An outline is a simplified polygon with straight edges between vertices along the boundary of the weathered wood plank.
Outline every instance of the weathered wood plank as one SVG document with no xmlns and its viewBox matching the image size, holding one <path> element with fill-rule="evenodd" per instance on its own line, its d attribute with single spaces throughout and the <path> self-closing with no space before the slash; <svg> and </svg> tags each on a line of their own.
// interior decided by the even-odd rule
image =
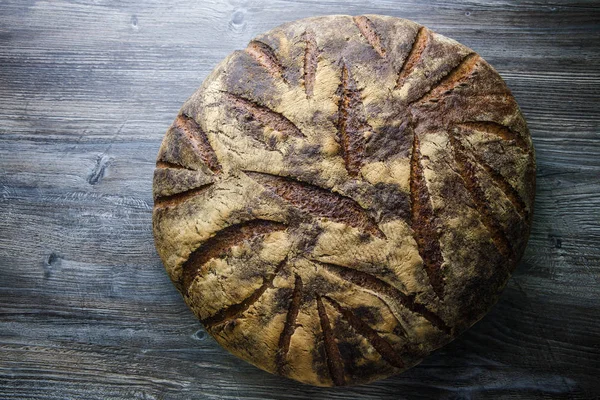
<svg viewBox="0 0 600 400">
<path fill-rule="evenodd" d="M 529 1 L 523 2 L 382 0 L 378 1 L 256 0 L 143 2 L 107 0 L 38 1 L 6 0 L 0 4 L 0 334 L 0 399 L 108 398 L 327 399 L 468 398 L 593 398 L 600 394 L 597 378 L 600 374 L 600 110 L 600 7 L 596 1 Z M 470 331 L 405 374 L 368 386 L 335 390 L 312 388 L 266 374 L 223 351 L 202 329 L 168 280 L 154 249 L 151 228 L 151 183 L 155 157 L 163 135 L 181 105 L 222 57 L 244 46 L 256 34 L 292 19 L 335 13 L 380 13 L 412 19 L 474 48 L 500 71 L 521 105 L 533 135 L 538 161 L 538 187 L 532 235 L 526 254 L 498 305 Z"/>
</svg>

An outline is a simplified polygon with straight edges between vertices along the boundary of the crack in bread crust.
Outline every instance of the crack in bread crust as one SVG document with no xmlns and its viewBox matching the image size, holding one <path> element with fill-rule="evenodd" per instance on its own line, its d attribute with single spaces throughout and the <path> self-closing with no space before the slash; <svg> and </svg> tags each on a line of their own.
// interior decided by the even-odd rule
<svg viewBox="0 0 600 400">
<path fill-rule="evenodd" d="M 398 76 L 396 84 L 396 88 L 402 87 L 407 77 L 410 75 L 418 61 L 420 60 L 429 40 L 429 31 L 424 27 L 420 27 L 415 37 L 410 51 L 404 63 Z"/>
<path fill-rule="evenodd" d="M 353 20 L 357 27 L 360 31 L 367 41 L 373 48 L 382 58 L 386 56 L 386 50 L 382 44 L 382 40 L 380 36 L 377 32 L 375 27 L 373 23 L 370 19 L 365 16 L 355 16 Z"/>
<path fill-rule="evenodd" d="M 156 168 L 159 169 L 184 169 L 192 171 L 194 171 L 194 170 L 183 165 L 171 162 L 163 161 L 157 161 L 156 164 Z"/>
<path fill-rule="evenodd" d="M 253 58 L 271 74 L 278 77 L 284 79 L 283 75 L 284 71 L 283 67 L 277 58 L 272 48 L 266 44 L 256 40 L 250 42 L 245 51 Z"/>
<path fill-rule="evenodd" d="M 287 360 L 286 360 L 292 336 L 297 328 L 296 322 L 300 308 L 303 292 L 303 283 L 301 277 L 295 274 L 295 285 L 290 300 L 289 308 L 287 312 L 285 324 L 280 336 L 278 345 L 278 349 L 276 357 L 276 363 L 279 374 L 284 374 L 287 364 Z"/>
<path fill-rule="evenodd" d="M 264 277 L 262 285 L 246 298 L 242 302 L 234 304 L 222 310 L 211 316 L 201 320 L 205 327 L 210 328 L 226 323 L 226 322 L 237 318 L 255 304 L 260 301 L 261 296 L 265 293 L 265 291 L 273 287 L 273 281 L 277 275 L 287 263 L 287 258 L 280 262 L 275 271 L 269 274 Z"/>
<path fill-rule="evenodd" d="M 362 288 L 372 291 L 377 294 L 385 296 L 395 301 L 412 312 L 421 316 L 431 323 L 434 327 L 447 334 L 451 334 L 452 329 L 436 314 L 422 304 L 416 302 L 414 295 L 408 295 L 390 284 L 379 278 L 368 273 L 344 266 L 327 263 L 320 263 L 328 269 L 337 274 L 344 279 Z"/>
<path fill-rule="evenodd" d="M 443 298 L 444 292 L 444 282 L 442 270 L 442 265 L 444 261 L 439 242 L 439 234 L 437 233 L 436 218 L 431 203 L 430 195 L 424 175 L 421 163 L 421 157 L 419 139 L 418 135 L 413 132 L 413 146 L 411 159 L 410 180 L 411 206 L 411 227 L 414 233 L 414 238 L 416 243 L 431 285 L 438 297 Z"/>
<path fill-rule="evenodd" d="M 257 237 L 276 231 L 285 230 L 287 226 L 279 222 L 258 219 L 231 225 L 217 232 L 192 252 L 182 266 L 183 271 L 181 284 L 186 292 L 193 281 L 203 270 L 203 266 L 211 259 L 217 257 L 225 252 L 230 248 L 242 242 L 251 240 Z"/>
<path fill-rule="evenodd" d="M 247 171 L 245 173 L 281 198 L 313 216 L 326 217 L 359 229 L 378 238 L 386 237 L 377 225 L 362 207 L 352 199 L 323 188 L 290 178 L 255 172 Z"/>
<path fill-rule="evenodd" d="M 351 310 L 341 306 L 338 302 L 331 298 L 324 296 L 325 299 L 330 302 L 356 332 L 365 338 L 374 349 L 380 354 L 383 359 L 391 365 L 397 368 L 404 368 L 404 363 L 393 346 L 379 335 L 376 330 L 372 329 L 369 325 L 356 316 Z"/>
<path fill-rule="evenodd" d="M 236 111 L 255 119 L 263 125 L 283 134 L 286 139 L 289 136 L 301 138 L 306 137 L 295 124 L 282 114 L 256 102 L 239 95 L 231 93 L 225 93 L 224 96 L 229 100 L 230 104 Z"/>
<path fill-rule="evenodd" d="M 157 208 L 171 208 L 176 206 L 190 199 L 200 195 L 213 185 L 213 183 L 209 183 L 199 187 L 182 192 L 171 195 L 165 196 L 158 196 L 155 198 L 154 205 Z"/>
<path fill-rule="evenodd" d="M 350 176 L 356 177 L 359 173 L 364 161 L 365 145 L 365 136 L 371 129 L 362 115 L 362 110 L 363 106 L 360 91 L 356 88 L 356 84 L 350 74 L 348 67 L 343 62 L 341 76 L 341 81 L 337 91 L 340 98 L 338 106 L 338 118 L 337 125 L 338 137 L 346 169 Z"/>
<path fill-rule="evenodd" d="M 188 136 L 193 148 L 203 161 L 206 166 L 214 173 L 220 173 L 222 170 L 221 166 L 213 149 L 206 135 L 202 130 L 197 122 L 191 117 L 183 113 L 177 117 L 174 123 L 174 127 L 182 132 L 187 136 Z"/>
<path fill-rule="evenodd" d="M 512 184 L 508 181 L 506 177 L 489 165 L 475 149 L 471 148 L 470 154 L 477 162 L 486 171 L 488 175 L 494 182 L 497 187 L 502 190 L 507 198 L 512 204 L 516 212 L 520 214 L 527 221 L 529 212 L 527 205 L 519 193 L 515 189 Z"/>
<path fill-rule="evenodd" d="M 306 95 L 309 99 L 313 96 L 318 64 L 318 60 L 317 60 L 319 52 L 317 45 L 315 34 L 313 31 L 309 30 L 304 33 L 305 48 L 303 65 L 304 81 L 304 86 Z"/>
<path fill-rule="evenodd" d="M 166 269 L 188 305 L 217 340 L 232 353 L 268 371 L 313 385 L 335 386 L 367 383 L 408 369 L 472 325 L 491 308 L 524 250 L 533 214 L 535 155 L 524 119 L 508 88 L 491 66 L 470 49 L 411 21 L 374 15 L 318 17 L 289 23 L 254 38 L 247 47 L 224 60 L 186 103 L 165 136 L 159 152 L 154 179 L 155 204 L 153 218 L 156 245 Z"/>
<path fill-rule="evenodd" d="M 469 76 L 473 71 L 480 59 L 478 55 L 474 53 L 470 53 L 460 61 L 460 63 L 452 69 L 444 76 L 430 89 L 417 99 L 412 101 L 411 103 L 416 103 L 428 101 L 436 101 L 443 95 L 447 95 L 455 88 L 460 85 L 469 78 Z"/>
<path fill-rule="evenodd" d="M 466 121 L 459 124 L 460 127 L 475 131 L 482 132 L 495 136 L 507 141 L 514 140 L 517 146 L 528 153 L 530 152 L 529 146 L 520 134 L 512 130 L 507 126 L 491 121 Z"/>
<path fill-rule="evenodd" d="M 514 257 L 514 251 L 503 229 L 487 202 L 485 194 L 478 181 L 476 174 L 477 166 L 471 161 L 467 155 L 464 147 L 455 134 L 449 135 L 453 151 L 454 158 L 465 187 L 469 192 L 477 210 L 481 216 L 481 220 L 489 231 L 493 242 L 500 253 L 509 260 Z"/>
<path fill-rule="evenodd" d="M 319 317 L 325 350 L 326 358 L 330 376 L 333 382 L 337 386 L 341 386 L 345 385 L 344 368 L 344 362 L 341 355 L 332 330 L 329 318 L 322 300 L 320 296 L 316 295 L 317 308 Z"/>
</svg>

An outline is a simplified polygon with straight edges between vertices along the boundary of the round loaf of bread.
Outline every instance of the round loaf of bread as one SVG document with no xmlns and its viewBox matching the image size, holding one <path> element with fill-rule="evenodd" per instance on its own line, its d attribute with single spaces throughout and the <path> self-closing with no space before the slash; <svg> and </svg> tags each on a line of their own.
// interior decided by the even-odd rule
<svg viewBox="0 0 600 400">
<path fill-rule="evenodd" d="M 235 52 L 220 63 L 184 106 L 168 131 L 160 148 L 154 179 L 154 232 L 157 249 L 168 273 L 190 308 L 217 342 L 237 356 L 269 372 L 314 385 L 325 386 L 361 384 L 396 374 L 414 365 L 480 319 L 495 302 L 524 251 L 530 228 L 535 185 L 535 162 L 531 138 L 517 103 L 496 71 L 471 49 L 408 20 L 375 15 L 315 17 L 285 24 L 253 39 L 245 50 Z"/>
</svg>

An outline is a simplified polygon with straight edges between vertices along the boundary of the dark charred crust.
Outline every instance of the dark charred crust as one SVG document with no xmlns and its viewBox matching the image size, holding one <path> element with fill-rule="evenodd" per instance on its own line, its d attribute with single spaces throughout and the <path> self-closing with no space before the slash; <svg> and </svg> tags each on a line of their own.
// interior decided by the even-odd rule
<svg viewBox="0 0 600 400">
<path fill-rule="evenodd" d="M 400 124 L 396 121 L 391 121 L 387 124 L 374 130 L 373 134 L 366 143 L 365 148 L 365 159 L 372 162 L 382 161 L 386 161 L 393 158 L 406 158 L 410 153 L 412 146 L 412 134 L 409 119 L 404 119 Z"/>
<path fill-rule="evenodd" d="M 410 221 L 411 209 L 411 202 L 410 195 L 402 190 L 397 184 L 379 182 L 374 185 L 373 202 L 373 206 L 380 211 L 380 223 L 390 220 L 401 219 L 401 220 Z"/>
</svg>

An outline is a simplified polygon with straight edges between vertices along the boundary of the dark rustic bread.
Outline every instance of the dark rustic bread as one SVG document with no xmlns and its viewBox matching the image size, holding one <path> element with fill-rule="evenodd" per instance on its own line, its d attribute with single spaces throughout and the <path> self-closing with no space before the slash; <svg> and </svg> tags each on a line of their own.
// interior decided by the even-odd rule
<svg viewBox="0 0 600 400">
<path fill-rule="evenodd" d="M 493 68 L 470 49 L 408 20 L 371 15 L 355 17 L 335 16 L 306 19 L 284 25 L 254 39 L 244 51 L 237 51 L 225 59 L 186 103 L 168 131 L 160 149 L 154 181 L 155 204 L 153 222 L 157 249 L 173 282 L 211 335 L 229 351 L 265 370 L 307 383 L 322 386 L 359 384 L 404 371 L 478 321 L 495 302 L 524 251 L 530 227 L 535 183 L 535 164 L 532 144 L 525 122 L 508 88 Z"/>
</svg>

